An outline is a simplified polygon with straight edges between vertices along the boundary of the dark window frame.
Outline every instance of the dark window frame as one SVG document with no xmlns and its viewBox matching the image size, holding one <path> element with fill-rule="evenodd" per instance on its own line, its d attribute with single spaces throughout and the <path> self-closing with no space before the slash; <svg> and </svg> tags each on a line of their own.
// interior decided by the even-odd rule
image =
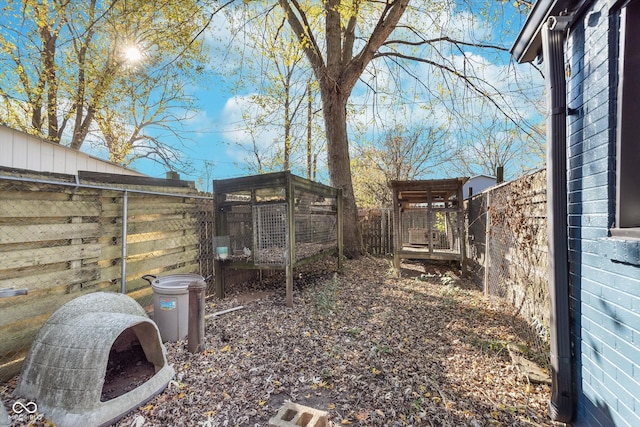
<svg viewBox="0 0 640 427">
<path fill-rule="evenodd" d="M 617 46 L 612 46 L 616 51 L 618 57 L 617 64 L 617 70 L 611 70 L 617 73 L 617 97 L 615 122 L 616 128 L 616 159 L 615 226 L 610 230 L 613 237 L 640 239 L 640 77 L 640 30 L 640 0 L 626 2 L 614 13 L 619 13 L 619 29 Z"/>
</svg>

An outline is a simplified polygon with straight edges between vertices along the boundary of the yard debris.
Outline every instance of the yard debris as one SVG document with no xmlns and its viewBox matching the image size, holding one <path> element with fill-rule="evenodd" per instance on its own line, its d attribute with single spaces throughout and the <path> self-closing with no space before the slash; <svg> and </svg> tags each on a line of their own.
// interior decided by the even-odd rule
<svg viewBox="0 0 640 427">
<path fill-rule="evenodd" d="M 388 259 L 365 257 L 345 262 L 344 272 L 333 277 L 334 262 L 324 260 L 296 270 L 293 309 L 284 305 L 285 281 L 276 274 L 262 282 L 230 287 L 224 300 L 209 300 L 207 310 L 212 313 L 233 310 L 207 323 L 205 334 L 205 351 L 193 354 L 187 351 L 186 342 L 167 343 L 167 358 L 176 370 L 175 384 L 117 423 L 116 427 L 128 427 L 142 416 L 145 426 L 198 426 L 205 420 L 211 426 L 267 426 L 286 400 L 328 412 L 331 425 L 372 426 L 554 426 L 546 411 L 550 386 L 529 382 L 514 368 L 507 347 L 508 342 L 531 347 L 528 321 L 513 315 L 513 308 L 495 298 L 487 298 L 464 277 L 447 288 L 441 279 L 448 269 L 440 265 L 438 274 L 431 265 L 403 263 L 401 280 L 388 276 Z M 246 303 L 247 310 L 234 310 L 242 293 L 273 290 L 261 299 Z M 6 402 L 11 400 L 0 388 L 0 394 Z"/>
<path fill-rule="evenodd" d="M 551 385 L 551 378 L 547 370 L 544 369 L 534 362 L 527 359 L 523 354 L 521 350 L 516 347 L 509 345 L 507 348 L 513 364 L 517 369 L 526 379 L 532 383 Z"/>
<path fill-rule="evenodd" d="M 239 306 L 223 310 L 213 313 L 205 315 L 205 320 L 207 320 L 213 317 L 221 316 L 222 315 L 233 312 L 234 311 L 239 310 L 244 308 L 244 306 Z"/>
</svg>

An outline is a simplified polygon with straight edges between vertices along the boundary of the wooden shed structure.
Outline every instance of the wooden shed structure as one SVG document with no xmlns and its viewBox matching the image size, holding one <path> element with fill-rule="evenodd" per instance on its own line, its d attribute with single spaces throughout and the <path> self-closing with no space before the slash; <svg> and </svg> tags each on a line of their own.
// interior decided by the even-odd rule
<svg viewBox="0 0 640 427">
<path fill-rule="evenodd" d="M 337 255 L 337 268 L 341 267 L 343 249 L 342 238 L 342 195 L 341 190 L 302 178 L 287 171 L 212 181 L 215 197 L 215 216 L 214 261 L 216 293 L 219 297 L 224 297 L 224 270 L 232 269 L 286 270 L 286 301 L 288 306 L 293 306 L 293 270 L 297 267 L 326 256 Z"/>
<path fill-rule="evenodd" d="M 465 269 L 463 185 L 470 178 L 464 177 L 450 179 L 395 181 L 389 183 L 393 193 L 394 266 L 399 271 L 401 259 L 444 260 L 460 261 L 461 269 Z"/>
</svg>

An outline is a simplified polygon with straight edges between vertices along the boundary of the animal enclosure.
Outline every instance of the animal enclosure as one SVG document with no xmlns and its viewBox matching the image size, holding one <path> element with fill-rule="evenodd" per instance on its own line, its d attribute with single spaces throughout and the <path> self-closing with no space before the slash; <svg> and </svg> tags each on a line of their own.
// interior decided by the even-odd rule
<svg viewBox="0 0 640 427">
<path fill-rule="evenodd" d="M 465 257 L 464 240 L 464 209 L 462 201 L 462 186 L 469 178 L 456 178 L 452 179 L 401 181 L 391 181 L 390 186 L 393 192 L 394 214 L 393 222 L 394 232 L 394 267 L 399 270 L 401 259 L 448 260 L 459 261 L 463 270 Z"/>
<path fill-rule="evenodd" d="M 224 297 L 224 269 L 282 269 L 286 271 L 286 281 L 287 305 L 292 306 L 293 268 L 326 256 L 338 253 L 338 269 L 341 265 L 342 251 L 342 198 L 340 190 L 296 176 L 287 171 L 274 173 L 213 181 L 215 197 L 215 230 L 214 245 L 216 292 L 219 297 Z"/>
</svg>

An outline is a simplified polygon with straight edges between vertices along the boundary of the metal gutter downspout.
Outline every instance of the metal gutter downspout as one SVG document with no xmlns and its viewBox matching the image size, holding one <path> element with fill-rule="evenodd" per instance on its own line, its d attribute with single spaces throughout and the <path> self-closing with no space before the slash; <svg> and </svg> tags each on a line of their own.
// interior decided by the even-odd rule
<svg viewBox="0 0 640 427">
<path fill-rule="evenodd" d="M 549 405 L 550 416 L 554 421 L 569 422 L 573 417 L 574 403 L 570 321 L 568 246 L 566 143 L 566 86 L 564 64 L 564 45 L 566 32 L 571 22 L 571 16 L 555 17 L 551 16 L 542 28 L 542 47 L 549 114 L 547 118 L 547 207 L 549 288 L 550 300 L 550 319 L 552 386 L 552 393 Z"/>
</svg>

